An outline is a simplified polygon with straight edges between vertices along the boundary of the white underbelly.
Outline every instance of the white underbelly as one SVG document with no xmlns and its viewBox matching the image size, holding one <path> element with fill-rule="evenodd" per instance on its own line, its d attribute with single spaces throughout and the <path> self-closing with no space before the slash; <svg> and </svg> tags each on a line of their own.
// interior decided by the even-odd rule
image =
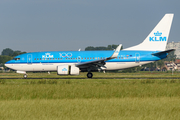
<svg viewBox="0 0 180 120">
<path fill-rule="evenodd" d="M 137 62 L 139 63 L 133 62 L 107 62 L 105 66 L 108 68 L 105 70 L 118 70 L 128 68 L 134 67 L 149 63 L 154 62 L 152 61 L 147 61 L 145 62 Z"/>
<path fill-rule="evenodd" d="M 57 66 L 62 65 L 72 65 L 76 63 L 34 63 L 32 64 L 8 64 L 8 66 L 6 67 L 8 67 L 15 70 L 20 71 L 57 71 Z M 132 62 L 107 62 L 105 66 L 106 66 L 107 69 L 105 70 L 117 70 L 133 67 L 149 63 L 154 62 L 152 61 L 149 61 L 145 62 L 138 62 L 140 63 Z"/>
<path fill-rule="evenodd" d="M 57 66 L 67 64 L 67 63 L 34 63 L 32 64 L 8 64 L 8 67 L 15 70 L 20 71 L 57 71 Z M 70 65 L 75 64 L 73 63 L 68 63 Z"/>
</svg>

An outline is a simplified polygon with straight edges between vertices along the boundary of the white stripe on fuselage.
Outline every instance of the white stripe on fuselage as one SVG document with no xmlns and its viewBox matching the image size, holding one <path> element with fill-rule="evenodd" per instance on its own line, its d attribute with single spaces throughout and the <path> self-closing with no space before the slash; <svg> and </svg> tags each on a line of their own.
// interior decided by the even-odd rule
<svg viewBox="0 0 180 120">
<path fill-rule="evenodd" d="M 18 71 L 57 71 L 57 66 L 61 65 L 65 65 L 68 63 L 34 63 L 32 64 L 6 64 L 7 67 L 14 69 Z M 148 61 L 144 62 L 138 62 L 140 63 L 132 62 L 106 62 L 105 68 L 106 67 L 107 69 L 105 70 L 117 70 L 133 67 L 149 63 L 154 62 L 152 61 Z M 73 65 L 76 63 L 69 63 L 67 64 L 69 65 Z"/>
</svg>

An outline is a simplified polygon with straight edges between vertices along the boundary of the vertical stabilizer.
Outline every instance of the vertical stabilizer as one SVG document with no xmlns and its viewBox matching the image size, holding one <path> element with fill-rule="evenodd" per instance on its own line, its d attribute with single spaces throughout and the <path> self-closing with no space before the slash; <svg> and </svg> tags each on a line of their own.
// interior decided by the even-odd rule
<svg viewBox="0 0 180 120">
<path fill-rule="evenodd" d="M 146 38 L 143 42 L 138 45 L 125 49 L 123 50 L 139 50 L 156 51 L 164 51 L 166 48 L 167 43 L 168 39 L 171 26 L 174 14 L 165 14 L 163 18 L 161 20 L 151 32 Z"/>
</svg>

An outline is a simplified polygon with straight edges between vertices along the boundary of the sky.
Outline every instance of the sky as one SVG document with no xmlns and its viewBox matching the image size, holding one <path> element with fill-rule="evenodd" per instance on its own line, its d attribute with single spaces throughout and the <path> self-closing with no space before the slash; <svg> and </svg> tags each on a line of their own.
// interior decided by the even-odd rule
<svg viewBox="0 0 180 120">
<path fill-rule="evenodd" d="M 174 13 L 174 17 L 168 42 L 179 42 L 180 24 L 180 0 L 112 0 L 0 0 L 0 54 L 4 48 L 10 48 L 13 50 L 18 50 L 27 52 L 50 51 L 70 51 L 79 49 L 84 50 L 88 46 L 106 46 L 114 44 L 122 44 L 124 48 L 130 47 L 138 44 L 142 42 L 161 19 L 166 13 Z"/>
</svg>

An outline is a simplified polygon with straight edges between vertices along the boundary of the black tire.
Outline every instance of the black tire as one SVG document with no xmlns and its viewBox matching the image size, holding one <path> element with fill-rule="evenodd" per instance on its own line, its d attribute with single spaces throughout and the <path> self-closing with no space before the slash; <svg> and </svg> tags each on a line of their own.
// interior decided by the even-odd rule
<svg viewBox="0 0 180 120">
<path fill-rule="evenodd" d="M 93 74 L 91 73 L 87 73 L 87 78 L 92 78 L 93 76 Z"/>
<path fill-rule="evenodd" d="M 27 78 L 27 74 L 24 74 L 23 78 L 24 76 L 25 80 Z"/>
</svg>

